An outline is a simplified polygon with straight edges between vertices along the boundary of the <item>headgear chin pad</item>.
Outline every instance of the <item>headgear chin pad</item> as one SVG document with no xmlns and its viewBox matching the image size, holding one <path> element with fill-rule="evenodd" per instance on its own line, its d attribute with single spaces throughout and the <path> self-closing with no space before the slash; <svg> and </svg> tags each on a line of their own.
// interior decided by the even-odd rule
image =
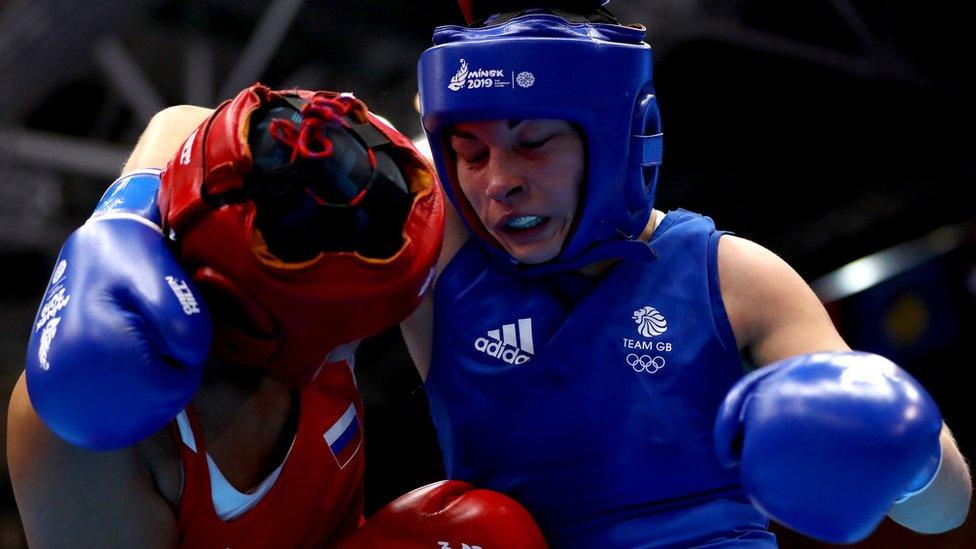
<svg viewBox="0 0 976 549">
<path fill-rule="evenodd" d="M 573 23 L 545 11 L 530 11 L 499 23 L 477 28 L 446 26 L 435 29 L 434 46 L 423 52 L 418 65 L 422 121 L 430 143 L 434 162 L 446 191 L 471 231 L 489 251 L 511 262 L 511 258 L 489 234 L 459 188 L 454 157 L 449 148 L 450 129 L 459 122 L 510 119 L 562 119 L 574 124 L 586 137 L 586 183 L 574 229 L 550 265 L 570 267 L 593 260 L 619 256 L 624 248 L 646 253 L 646 246 L 631 246 L 646 227 L 652 208 L 663 150 L 660 117 L 652 83 L 651 49 L 643 40 L 647 31 L 641 26 L 626 26 L 603 23 Z"/>
<path fill-rule="evenodd" d="M 226 363 L 260 367 L 293 388 L 309 383 L 332 351 L 343 345 L 377 333 L 403 320 L 416 308 L 430 284 L 443 235 L 444 202 L 432 170 L 410 140 L 369 112 L 364 104 L 349 94 L 298 90 L 274 91 L 256 84 L 222 105 L 193 132 L 162 174 L 159 202 L 165 231 L 176 241 L 179 257 L 205 295 L 216 319 L 212 356 Z M 371 244 L 368 231 L 363 238 L 349 239 L 347 235 L 374 224 L 387 232 L 392 222 L 400 233 L 385 250 L 362 250 Z M 392 211 L 374 204 L 392 200 L 403 190 L 410 195 L 405 207 L 396 209 L 395 219 L 354 227 L 334 221 L 381 216 Z M 265 164 L 268 141 L 251 134 L 275 129 L 289 153 L 287 160 Z M 277 118 L 294 120 L 288 128 L 265 123 L 266 112 L 290 104 L 293 111 Z M 294 201 L 300 224 L 293 226 L 281 221 Z M 255 166 L 250 143 L 262 143 L 260 166 Z M 290 247 L 288 239 L 308 239 Z M 270 246 L 262 228 L 272 237 L 276 244 Z M 269 170 L 284 170 L 268 178 Z M 302 219 L 316 220 L 307 226 Z"/>
</svg>

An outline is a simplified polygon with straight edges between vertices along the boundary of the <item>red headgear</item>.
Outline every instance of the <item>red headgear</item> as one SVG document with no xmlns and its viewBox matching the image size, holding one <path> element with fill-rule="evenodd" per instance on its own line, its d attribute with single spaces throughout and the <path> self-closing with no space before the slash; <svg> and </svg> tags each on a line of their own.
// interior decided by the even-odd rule
<svg viewBox="0 0 976 549">
<path fill-rule="evenodd" d="M 178 242 L 180 258 L 208 299 L 215 316 L 213 356 L 230 363 L 264 367 L 274 377 L 295 388 L 310 382 L 329 354 L 339 346 L 379 332 L 405 319 L 416 308 L 431 281 L 443 234 L 444 203 L 432 169 L 407 138 L 370 113 L 364 104 L 348 94 L 300 91 L 275 92 L 256 84 L 218 107 L 215 113 L 191 135 L 163 173 L 159 201 L 164 227 Z M 272 254 L 256 224 L 257 208 L 253 200 L 212 200 L 216 196 L 247 195 L 245 177 L 252 171 L 253 161 L 248 139 L 253 114 L 273 101 L 293 101 L 297 98 L 304 102 L 340 105 L 344 119 L 372 129 L 372 143 L 361 143 L 373 160 L 373 149 L 381 150 L 395 162 L 414 199 L 404 222 L 400 249 L 383 258 L 370 258 L 353 251 L 325 252 L 303 262 L 286 262 Z"/>
</svg>

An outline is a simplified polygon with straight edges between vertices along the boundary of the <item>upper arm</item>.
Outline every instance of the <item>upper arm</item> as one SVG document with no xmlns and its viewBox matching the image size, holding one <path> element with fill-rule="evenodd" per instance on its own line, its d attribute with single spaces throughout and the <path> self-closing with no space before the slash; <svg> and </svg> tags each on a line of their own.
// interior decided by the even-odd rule
<svg viewBox="0 0 976 549">
<path fill-rule="evenodd" d="M 31 406 L 26 389 L 25 379 L 23 374 L 15 387 L 9 404 L 7 451 L 10 475 L 15 497 L 28 541 L 32 547 L 94 546 L 171 547 L 176 545 L 178 536 L 174 515 L 168 504 L 156 491 L 149 468 L 133 448 L 107 452 L 96 452 L 75 447 L 57 437 L 42 423 Z"/>
<path fill-rule="evenodd" d="M 140 137 L 138 142 L 123 168 L 123 173 L 143 168 L 164 168 L 168 162 L 176 153 L 193 130 L 199 126 L 213 111 L 209 109 L 187 105 L 180 105 L 167 108 L 154 115 Z"/>
<path fill-rule="evenodd" d="M 422 379 L 426 379 L 430 364 L 433 340 L 433 297 L 432 292 L 428 292 L 416 310 L 406 319 L 401 324 L 401 330 L 406 345 L 412 360 Z"/>
<path fill-rule="evenodd" d="M 434 312 L 433 293 L 436 289 L 436 277 L 433 286 L 433 291 L 429 291 L 413 314 L 401 323 L 401 330 L 412 359 L 422 379 L 425 379 L 430 366 L 431 353 L 433 341 L 433 322 Z M 445 226 L 443 242 L 435 273 L 439 275 L 464 244 L 469 237 L 468 232 L 452 204 L 448 203 L 445 209 Z"/>
<path fill-rule="evenodd" d="M 748 349 L 757 365 L 762 366 L 794 355 L 822 351 L 845 351 L 850 349 L 837 332 L 822 304 L 810 288 L 788 264 L 769 250 L 742 238 L 726 235 L 720 239 L 718 249 L 719 278 L 723 301 L 739 347 Z"/>
<path fill-rule="evenodd" d="M 821 351 L 846 351 L 850 349 L 837 332 L 825 310 L 813 292 L 792 268 L 770 251 L 744 239 L 723 236 L 719 245 L 719 274 L 723 299 L 740 348 L 750 348 L 757 364 L 761 366 L 793 355 Z M 941 532 L 959 525 L 965 518 L 972 487 L 971 478 L 966 463 L 945 424 L 940 439 L 943 452 L 941 468 L 933 483 L 921 493 L 891 508 L 888 516 L 903 525 L 921 532 Z"/>
<path fill-rule="evenodd" d="M 437 265 L 437 274 L 439 275 L 468 239 L 470 235 L 467 229 L 453 205 L 449 200 L 445 208 L 445 225 L 444 236 L 441 251 Z"/>
</svg>

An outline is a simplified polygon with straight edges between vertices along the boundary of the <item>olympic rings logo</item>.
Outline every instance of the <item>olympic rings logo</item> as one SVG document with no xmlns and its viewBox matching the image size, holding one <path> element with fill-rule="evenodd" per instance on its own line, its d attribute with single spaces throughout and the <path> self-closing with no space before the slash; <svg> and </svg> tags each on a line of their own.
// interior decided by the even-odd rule
<svg viewBox="0 0 976 549">
<path fill-rule="evenodd" d="M 647 372 L 651 374 L 656 373 L 665 366 L 666 360 L 661 356 L 650 357 L 649 355 L 637 355 L 632 353 L 627 355 L 626 360 L 628 364 L 636 372 Z"/>
</svg>

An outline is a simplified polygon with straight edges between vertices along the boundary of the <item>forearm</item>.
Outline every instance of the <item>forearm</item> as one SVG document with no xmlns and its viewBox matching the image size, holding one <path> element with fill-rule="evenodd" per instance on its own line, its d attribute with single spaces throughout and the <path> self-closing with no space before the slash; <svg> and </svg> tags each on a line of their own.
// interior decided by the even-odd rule
<svg viewBox="0 0 976 549">
<path fill-rule="evenodd" d="M 32 547 L 141 547 L 161 549 L 178 546 L 178 532 L 175 518 L 169 505 L 156 490 L 151 472 L 132 448 L 106 452 L 93 452 L 70 445 L 52 433 L 37 416 L 32 407 L 26 389 L 25 379 L 22 375 L 13 390 L 8 411 L 7 452 L 11 483 L 28 544 Z"/>
<path fill-rule="evenodd" d="M 943 424 L 940 439 L 942 450 L 942 459 L 940 468 L 936 476 L 928 487 L 900 503 L 894 504 L 887 514 L 889 518 L 910 529 L 922 533 L 940 533 L 958 527 L 965 521 L 972 492 L 972 479 L 968 466 L 947 426 Z"/>
</svg>

